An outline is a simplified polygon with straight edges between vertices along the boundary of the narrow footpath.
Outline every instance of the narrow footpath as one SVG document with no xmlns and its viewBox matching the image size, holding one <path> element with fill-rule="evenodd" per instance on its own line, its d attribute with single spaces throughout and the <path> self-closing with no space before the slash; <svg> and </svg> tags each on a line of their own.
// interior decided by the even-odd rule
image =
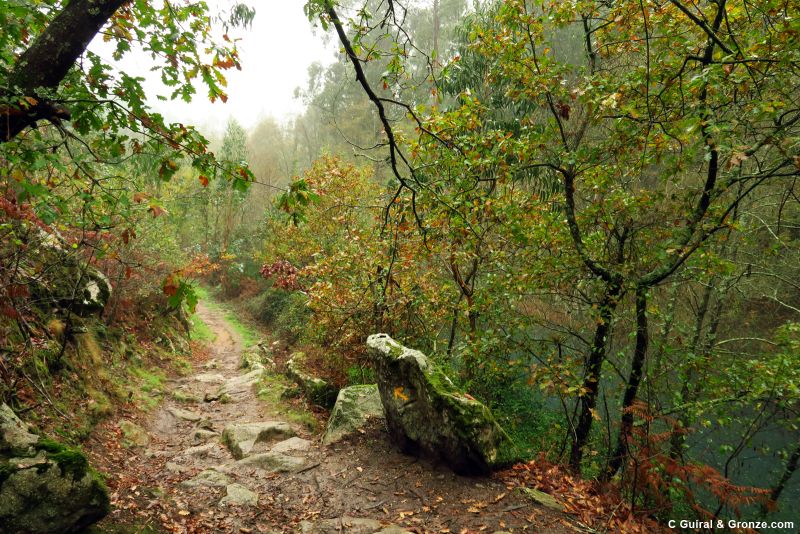
<svg viewBox="0 0 800 534">
<path fill-rule="evenodd" d="M 96 467 L 107 475 L 115 511 L 95 528 L 95 532 L 129 533 L 166 532 L 240 532 L 371 533 L 574 532 L 575 528 L 560 514 L 536 505 L 496 478 L 466 478 L 455 475 L 445 466 L 403 455 L 392 447 L 380 423 L 329 447 L 321 445 L 318 435 L 284 417 L 288 405 L 261 400 L 256 393 L 263 387 L 266 369 L 239 369 L 244 343 L 219 311 L 199 305 L 197 313 L 216 335 L 209 357 L 189 375 L 172 381 L 161 405 L 149 413 L 102 423 L 86 447 Z"/>
</svg>

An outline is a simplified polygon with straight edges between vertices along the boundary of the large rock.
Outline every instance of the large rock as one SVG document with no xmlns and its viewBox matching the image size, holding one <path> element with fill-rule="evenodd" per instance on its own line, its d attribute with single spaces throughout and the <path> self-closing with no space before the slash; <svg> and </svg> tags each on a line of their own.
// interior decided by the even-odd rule
<svg viewBox="0 0 800 534">
<path fill-rule="evenodd" d="M 111 296 L 112 287 L 106 276 L 96 268 L 86 263 L 78 252 L 71 249 L 61 236 L 56 233 L 49 234 L 41 231 L 29 243 L 32 253 L 27 256 L 30 263 L 19 266 L 22 273 L 29 276 L 31 291 L 36 302 L 71 310 L 71 312 L 81 316 L 86 316 L 102 312 Z"/>
<path fill-rule="evenodd" d="M 257 444 L 267 444 L 276 441 L 292 437 L 296 434 L 286 422 L 268 421 L 254 423 L 234 424 L 227 426 L 224 430 L 222 436 L 222 441 L 229 449 L 234 458 L 241 459 L 254 451 Z"/>
<path fill-rule="evenodd" d="M 20 420 L 9 406 L 4 403 L 0 404 L 0 453 L 6 452 L 12 454 L 24 454 L 32 451 L 34 446 L 38 441 L 39 437 L 29 431 L 28 427 Z"/>
<path fill-rule="evenodd" d="M 330 444 L 340 440 L 346 436 L 351 434 L 364 426 L 370 418 L 384 418 L 384 411 L 377 385 L 359 385 L 343 388 L 338 395 L 328 423 L 327 428 L 322 440 L 325 445 Z"/>
<path fill-rule="evenodd" d="M 291 379 L 296 382 L 306 396 L 314 403 L 324 407 L 329 408 L 334 404 L 338 391 L 336 387 L 321 379 L 310 374 L 305 368 L 305 354 L 300 351 L 291 355 L 290 359 L 286 363 L 286 375 Z"/>
<path fill-rule="evenodd" d="M 392 438 L 405 453 L 415 454 L 423 452 L 440 458 L 456 472 L 462 474 L 483 474 L 513 462 L 515 448 L 509 437 L 497 423 L 490 411 L 484 404 L 459 391 L 445 374 L 439 369 L 421 352 L 404 347 L 385 334 L 377 334 L 369 337 L 367 343 L 376 365 L 379 389 L 387 421 L 387 427 Z"/>
<path fill-rule="evenodd" d="M 7 405 L 0 403 L 0 532 L 10 532 L 64 533 L 80 531 L 105 516 L 110 508 L 108 493 L 99 475 L 91 469 L 85 456 L 80 452 L 49 440 L 41 439 L 30 432 Z"/>
</svg>

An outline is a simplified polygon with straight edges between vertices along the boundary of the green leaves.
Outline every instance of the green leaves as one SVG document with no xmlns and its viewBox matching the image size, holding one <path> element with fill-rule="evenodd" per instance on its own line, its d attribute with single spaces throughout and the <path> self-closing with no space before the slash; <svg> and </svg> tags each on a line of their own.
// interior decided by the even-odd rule
<svg viewBox="0 0 800 534">
<path fill-rule="evenodd" d="M 296 226 L 307 220 L 305 214 L 306 208 L 312 203 L 318 202 L 320 198 L 319 195 L 312 191 L 308 183 L 303 179 L 295 179 L 289 186 L 288 190 L 279 196 L 276 202 L 278 208 L 289 214 L 292 223 Z"/>
</svg>

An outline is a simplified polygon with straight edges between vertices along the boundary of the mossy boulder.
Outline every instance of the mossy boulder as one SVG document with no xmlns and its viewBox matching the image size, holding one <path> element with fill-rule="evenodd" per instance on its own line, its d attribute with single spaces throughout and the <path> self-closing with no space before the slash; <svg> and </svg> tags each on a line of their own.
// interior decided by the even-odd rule
<svg viewBox="0 0 800 534">
<path fill-rule="evenodd" d="M 1 404 L 0 409 L 0 527 L 0 532 L 14 533 L 19 532 L 56 533 L 79 532 L 107 515 L 110 509 L 108 492 L 100 475 L 91 468 L 85 455 L 79 451 L 56 442 L 38 437 L 31 433 L 7 405 Z"/>
<path fill-rule="evenodd" d="M 275 364 L 271 357 L 271 352 L 265 343 L 262 342 L 254 346 L 247 348 L 242 353 L 240 361 L 240 368 L 244 369 L 253 370 L 264 369 L 268 372 L 274 372 L 275 368 Z"/>
<path fill-rule="evenodd" d="M 291 379 L 296 382 L 305 395 L 315 404 L 328 408 L 334 405 L 338 392 L 337 388 L 326 381 L 311 374 L 305 369 L 305 354 L 301 352 L 295 352 L 286 363 L 286 375 Z"/>
<path fill-rule="evenodd" d="M 515 459 L 513 442 L 496 421 L 488 407 L 457 389 L 450 379 L 421 352 L 404 347 L 385 334 L 377 334 L 369 337 L 367 343 L 375 363 L 379 390 L 387 421 L 387 428 L 394 442 L 405 452 L 411 454 L 425 453 L 439 458 L 459 474 L 484 474 L 512 463 Z"/>
<path fill-rule="evenodd" d="M 96 268 L 86 263 L 79 253 L 67 246 L 64 240 L 57 233 L 51 234 L 40 232 L 29 244 L 35 251 L 26 264 L 20 267 L 23 273 L 29 276 L 31 290 L 35 301 L 41 305 L 54 306 L 68 310 L 80 316 L 88 316 L 102 312 L 110 298 L 112 290 L 111 284 L 106 276 Z"/>
<path fill-rule="evenodd" d="M 372 418 L 384 418 L 384 411 L 377 384 L 359 385 L 347 387 L 340 390 L 330 417 L 326 431 L 322 439 L 323 443 L 327 445 L 338 441 L 363 427 Z"/>
</svg>

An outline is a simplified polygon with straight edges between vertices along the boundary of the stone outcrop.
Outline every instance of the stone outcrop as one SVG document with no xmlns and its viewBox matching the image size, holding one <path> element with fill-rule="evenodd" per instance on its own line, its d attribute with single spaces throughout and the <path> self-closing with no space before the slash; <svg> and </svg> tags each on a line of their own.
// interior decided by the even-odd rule
<svg viewBox="0 0 800 534">
<path fill-rule="evenodd" d="M 31 244 L 35 252 L 29 255 L 30 265 L 20 265 L 21 272 L 30 275 L 30 287 L 37 302 L 66 309 L 80 316 L 86 316 L 102 312 L 111 296 L 112 288 L 106 276 L 96 268 L 88 264 L 75 252 L 69 249 L 63 238 L 56 233 L 52 234 L 41 232 Z"/>
<path fill-rule="evenodd" d="M 286 363 L 286 375 L 296 383 L 307 397 L 314 403 L 324 407 L 329 408 L 334 404 L 338 392 L 337 388 L 324 380 L 310 374 L 304 367 L 305 354 L 300 351 L 291 355 L 290 359 Z"/>
<path fill-rule="evenodd" d="M 64 533 L 80 531 L 105 516 L 109 511 L 110 505 L 108 493 L 99 475 L 91 469 L 85 456 L 80 452 L 49 440 L 43 439 L 30 432 L 6 404 L 0 404 L 0 532 L 10 532 Z"/>
<path fill-rule="evenodd" d="M 259 369 L 265 369 L 269 372 L 274 372 L 276 367 L 274 361 L 271 357 L 271 351 L 268 345 L 263 341 L 255 345 L 244 350 L 242 353 L 240 361 L 240 368 L 252 370 Z"/>
<path fill-rule="evenodd" d="M 375 363 L 378 379 L 378 386 L 386 417 L 388 430 L 393 440 L 404 452 L 412 454 L 425 453 L 439 458 L 459 474 L 483 474 L 513 462 L 515 448 L 509 437 L 497 423 L 489 409 L 485 405 L 458 390 L 449 378 L 421 352 L 404 347 L 385 334 L 377 334 L 369 337 L 367 343 Z"/>
<path fill-rule="evenodd" d="M 377 384 L 351 386 L 340 390 L 330 417 L 322 442 L 327 445 L 338 441 L 364 427 L 368 420 L 375 418 L 384 418 L 384 411 Z"/>
</svg>

